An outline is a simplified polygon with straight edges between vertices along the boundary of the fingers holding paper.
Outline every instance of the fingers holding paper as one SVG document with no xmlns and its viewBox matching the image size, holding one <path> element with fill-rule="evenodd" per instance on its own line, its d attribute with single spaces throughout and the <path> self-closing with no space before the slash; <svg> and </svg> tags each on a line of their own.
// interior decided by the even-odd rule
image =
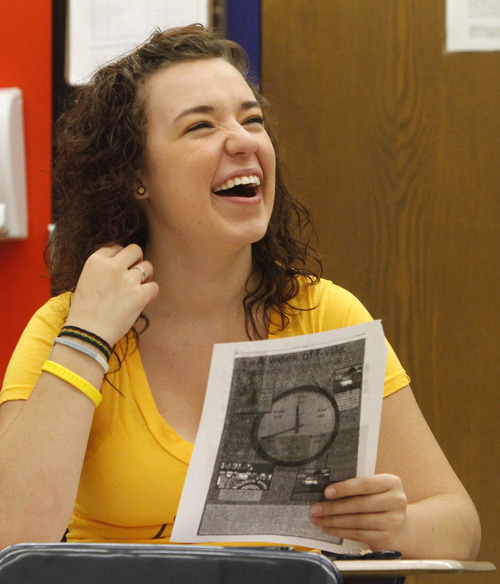
<svg viewBox="0 0 500 584">
<path fill-rule="evenodd" d="M 330 535 L 361 542 L 369 546 L 371 550 L 392 549 L 398 549 L 398 544 L 406 524 L 406 513 L 408 502 L 401 480 L 397 476 L 389 474 L 380 474 L 367 477 L 359 477 L 340 482 L 329 486 L 325 490 L 326 500 L 315 504 L 311 507 L 311 522 Z"/>
</svg>

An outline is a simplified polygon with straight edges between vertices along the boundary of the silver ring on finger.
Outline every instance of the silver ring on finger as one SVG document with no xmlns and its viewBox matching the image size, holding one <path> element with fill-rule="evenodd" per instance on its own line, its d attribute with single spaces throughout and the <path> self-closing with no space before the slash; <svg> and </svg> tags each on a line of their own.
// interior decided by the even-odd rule
<svg viewBox="0 0 500 584">
<path fill-rule="evenodd" d="M 141 284 L 145 281 L 146 277 L 146 274 L 142 266 L 138 265 L 134 265 L 131 269 L 136 269 L 140 272 L 141 276 Z"/>
</svg>

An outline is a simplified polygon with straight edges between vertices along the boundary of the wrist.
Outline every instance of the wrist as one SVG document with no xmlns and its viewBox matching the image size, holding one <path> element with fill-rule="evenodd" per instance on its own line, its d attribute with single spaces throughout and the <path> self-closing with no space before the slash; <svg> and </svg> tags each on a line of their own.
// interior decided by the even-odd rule
<svg viewBox="0 0 500 584">
<path fill-rule="evenodd" d="M 67 323 L 61 330 L 57 338 L 70 339 L 74 342 L 80 342 L 92 346 L 93 349 L 99 351 L 105 359 L 106 363 L 108 362 L 113 352 L 113 348 L 108 341 L 95 333 L 91 331 L 78 326 Z"/>
<path fill-rule="evenodd" d="M 102 396 L 99 390 L 88 381 L 73 371 L 57 362 L 48 359 L 42 367 L 42 372 L 47 372 L 61 379 L 82 393 L 91 400 L 95 407 L 98 407 L 102 400 Z"/>
<path fill-rule="evenodd" d="M 104 356 L 100 352 L 96 352 L 95 348 L 93 345 L 86 342 L 80 342 L 76 339 L 71 339 L 70 337 L 60 336 L 54 339 L 53 347 L 58 344 L 65 346 L 91 358 L 99 364 L 103 370 L 105 375 L 109 369 L 108 363 Z"/>
</svg>

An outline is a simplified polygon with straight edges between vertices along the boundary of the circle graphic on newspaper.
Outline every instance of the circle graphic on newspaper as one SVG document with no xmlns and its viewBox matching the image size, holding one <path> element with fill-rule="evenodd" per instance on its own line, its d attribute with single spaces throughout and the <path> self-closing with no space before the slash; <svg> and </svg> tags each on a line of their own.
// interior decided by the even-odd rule
<svg viewBox="0 0 500 584">
<path fill-rule="evenodd" d="M 285 466 L 300 466 L 317 459 L 327 452 L 334 441 L 337 434 L 339 421 L 339 411 L 335 398 L 321 388 L 314 386 L 300 386 L 286 391 L 275 397 L 270 410 L 259 414 L 254 422 L 252 430 L 252 443 L 255 450 L 261 458 Z"/>
</svg>

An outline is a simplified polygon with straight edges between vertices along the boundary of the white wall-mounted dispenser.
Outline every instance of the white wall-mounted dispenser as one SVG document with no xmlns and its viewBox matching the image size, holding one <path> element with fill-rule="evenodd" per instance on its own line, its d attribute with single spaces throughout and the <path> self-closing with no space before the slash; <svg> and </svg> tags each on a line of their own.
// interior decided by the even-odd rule
<svg viewBox="0 0 500 584">
<path fill-rule="evenodd" d="M 22 239 L 27 237 L 28 231 L 26 183 L 26 172 L 22 91 L 18 88 L 0 88 L 0 241 L 8 239 Z"/>
</svg>

